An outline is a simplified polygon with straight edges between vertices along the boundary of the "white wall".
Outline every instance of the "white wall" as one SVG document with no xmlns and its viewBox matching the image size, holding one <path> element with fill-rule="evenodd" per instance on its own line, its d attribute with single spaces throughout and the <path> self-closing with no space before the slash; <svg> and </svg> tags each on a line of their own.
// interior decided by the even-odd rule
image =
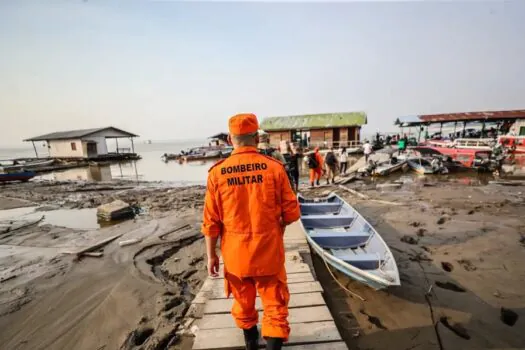
<svg viewBox="0 0 525 350">
<path fill-rule="evenodd" d="M 520 129 L 521 127 L 525 127 L 525 119 L 518 119 L 513 125 L 510 129 L 509 132 L 513 133 L 515 135 L 519 135 Z"/>
<path fill-rule="evenodd" d="M 107 145 L 105 137 L 101 136 L 93 137 L 95 136 L 89 136 L 82 140 L 85 142 L 92 141 L 97 143 L 97 151 L 98 155 L 104 155 L 108 153 Z"/>
<path fill-rule="evenodd" d="M 76 157 L 80 158 L 86 156 L 84 155 L 83 146 L 80 140 L 52 140 L 48 142 L 49 148 L 49 157 L 69 157 L 73 158 Z M 76 150 L 72 150 L 71 143 L 75 143 L 76 147 Z"/>
</svg>

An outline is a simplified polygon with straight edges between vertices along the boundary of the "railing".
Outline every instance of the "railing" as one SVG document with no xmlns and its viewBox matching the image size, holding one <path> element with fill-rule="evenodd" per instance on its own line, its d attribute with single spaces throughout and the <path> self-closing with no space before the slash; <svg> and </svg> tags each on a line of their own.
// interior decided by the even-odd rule
<svg viewBox="0 0 525 350">
<path fill-rule="evenodd" d="M 128 147 L 126 148 L 117 148 L 117 153 L 121 154 L 122 153 L 132 153 L 131 150 L 132 149 Z"/>
<path fill-rule="evenodd" d="M 334 148 L 358 148 L 362 146 L 361 142 L 357 141 L 319 141 L 317 142 L 310 142 L 308 146 L 309 148 L 313 148 L 318 147 L 321 149 L 333 147 Z"/>
</svg>

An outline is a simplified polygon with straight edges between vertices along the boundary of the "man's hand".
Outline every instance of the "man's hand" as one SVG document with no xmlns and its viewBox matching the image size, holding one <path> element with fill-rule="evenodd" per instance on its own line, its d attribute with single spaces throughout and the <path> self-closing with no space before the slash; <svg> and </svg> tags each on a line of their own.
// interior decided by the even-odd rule
<svg viewBox="0 0 525 350">
<path fill-rule="evenodd" d="M 207 262 L 208 273 L 210 277 L 218 277 L 219 275 L 219 259 L 217 255 L 216 254 L 212 254 L 214 255 L 208 257 L 208 264 Z"/>
</svg>

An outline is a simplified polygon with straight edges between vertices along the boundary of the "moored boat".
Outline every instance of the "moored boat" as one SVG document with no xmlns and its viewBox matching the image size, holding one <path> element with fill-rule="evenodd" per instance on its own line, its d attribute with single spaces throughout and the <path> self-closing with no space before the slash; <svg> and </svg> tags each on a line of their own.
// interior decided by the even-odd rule
<svg viewBox="0 0 525 350">
<path fill-rule="evenodd" d="M 307 199 L 298 194 L 301 211 L 301 223 L 307 239 L 313 250 L 328 264 L 350 277 L 377 290 L 400 285 L 400 279 L 398 269 L 393 255 L 385 242 L 379 234 L 361 214 L 337 195 L 332 193 L 326 198 Z"/>
<path fill-rule="evenodd" d="M 5 172 L 7 173 L 0 172 L 0 182 L 12 182 L 19 181 L 24 182 L 28 181 L 37 175 L 35 174 L 37 173 L 30 171 L 17 171 L 15 172 Z"/>
<path fill-rule="evenodd" d="M 444 174 L 448 173 L 448 169 L 444 166 L 438 158 L 428 159 L 421 157 L 413 157 L 407 159 L 407 163 L 409 167 L 417 173 L 422 175 L 427 174 Z"/>
<path fill-rule="evenodd" d="M 49 159 L 47 160 L 42 160 L 26 162 L 19 164 L 10 165 L 6 166 L 3 167 L 5 171 L 25 170 L 36 169 L 40 167 L 48 166 L 53 164 L 55 160 L 53 159 Z"/>
<path fill-rule="evenodd" d="M 379 162 L 369 161 L 368 165 L 359 169 L 358 172 L 364 173 L 368 173 L 374 176 L 385 176 L 402 169 L 406 162 L 407 161 L 403 160 L 393 157 L 388 160 L 383 161 Z"/>
</svg>

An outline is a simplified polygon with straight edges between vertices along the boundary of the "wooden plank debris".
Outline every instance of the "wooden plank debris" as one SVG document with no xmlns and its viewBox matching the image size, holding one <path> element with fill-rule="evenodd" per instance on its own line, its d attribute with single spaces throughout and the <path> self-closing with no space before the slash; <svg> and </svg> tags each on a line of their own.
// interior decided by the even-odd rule
<svg viewBox="0 0 525 350">
<path fill-rule="evenodd" d="M 75 254 L 78 256 L 76 257 L 81 257 L 84 253 L 89 252 L 91 252 L 99 249 L 113 241 L 122 236 L 125 233 L 121 233 L 109 237 L 98 242 L 92 245 L 79 250 L 75 252 L 66 252 L 66 254 Z"/>
<path fill-rule="evenodd" d="M 366 200 L 370 198 L 368 196 L 357 191 L 342 185 L 339 185 L 339 189 L 340 188 L 348 192 L 349 192 L 354 195 L 360 197 L 360 198 Z"/>
</svg>

